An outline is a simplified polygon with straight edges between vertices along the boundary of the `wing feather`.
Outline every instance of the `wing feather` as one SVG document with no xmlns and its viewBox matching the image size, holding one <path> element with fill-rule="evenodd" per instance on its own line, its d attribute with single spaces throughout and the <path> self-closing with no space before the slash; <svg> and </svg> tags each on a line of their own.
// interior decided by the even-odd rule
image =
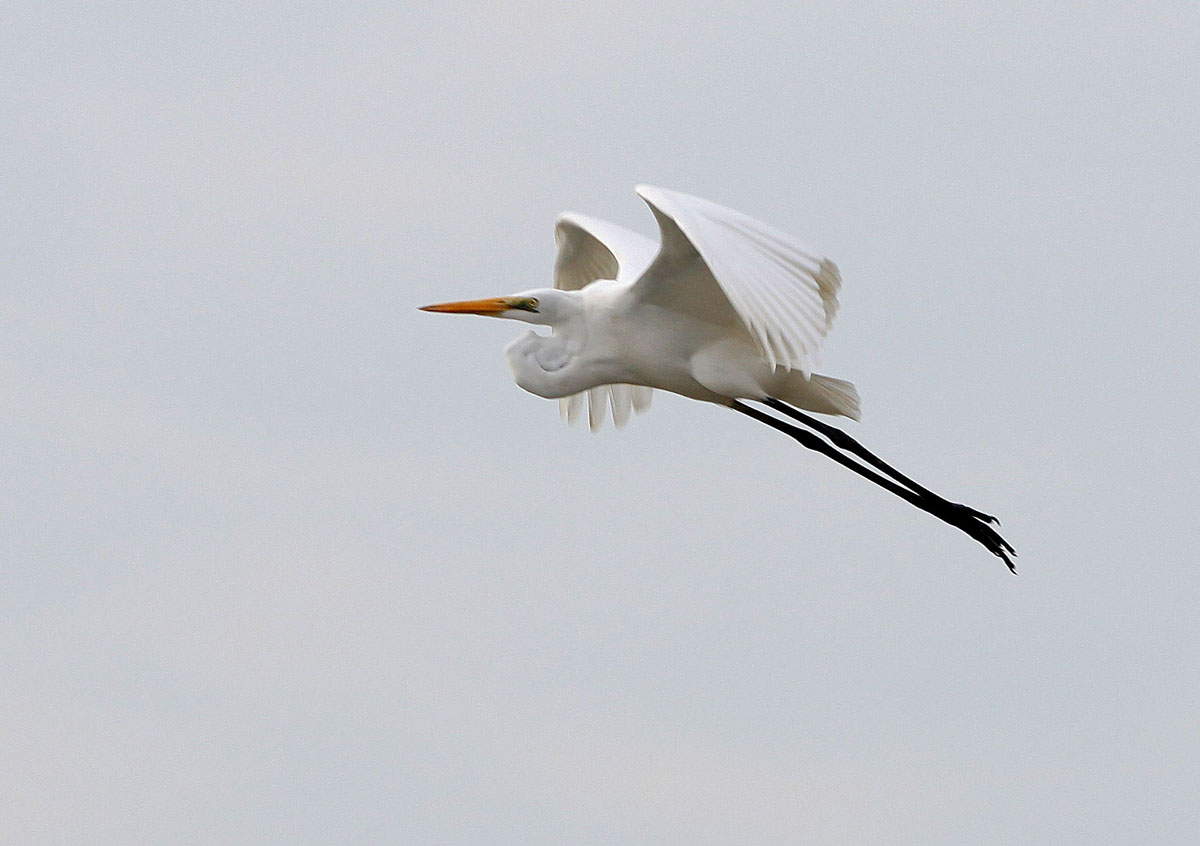
<svg viewBox="0 0 1200 846">
<path fill-rule="evenodd" d="M 557 251 L 554 269 L 555 287 L 564 290 L 578 290 L 598 279 L 615 279 L 619 281 L 633 281 L 651 264 L 659 248 L 653 240 L 613 223 L 574 212 L 564 212 L 556 219 L 555 236 Z"/>
<path fill-rule="evenodd" d="M 628 388 L 631 395 L 633 408 L 638 413 L 642 413 L 649 410 L 653 397 L 653 390 L 649 387 L 637 385 L 621 386 L 620 387 Z"/>
<path fill-rule="evenodd" d="M 564 290 L 580 290 L 599 278 L 634 282 L 654 260 L 659 248 L 655 241 L 616 224 L 575 212 L 564 212 L 556 219 L 555 236 L 557 251 L 554 268 L 555 287 Z M 639 413 L 649 408 L 651 389 L 642 386 L 608 385 L 558 400 L 562 417 L 573 424 L 582 419 L 585 405 L 590 428 L 594 431 L 601 427 L 609 409 L 616 426 L 624 426 L 633 410 Z"/>
<path fill-rule="evenodd" d="M 626 385 L 609 385 L 609 397 L 614 424 L 619 428 L 625 425 L 631 416 L 633 404 L 632 399 L 632 386 Z"/>
<path fill-rule="evenodd" d="M 663 243 L 658 255 L 635 285 L 643 299 L 689 310 L 711 321 L 739 323 L 769 366 L 798 370 L 809 377 L 817 362 L 819 351 L 837 313 L 841 278 L 835 264 L 782 232 L 741 213 L 699 198 L 642 184 L 636 190 L 651 209 L 659 224 Z"/>
</svg>

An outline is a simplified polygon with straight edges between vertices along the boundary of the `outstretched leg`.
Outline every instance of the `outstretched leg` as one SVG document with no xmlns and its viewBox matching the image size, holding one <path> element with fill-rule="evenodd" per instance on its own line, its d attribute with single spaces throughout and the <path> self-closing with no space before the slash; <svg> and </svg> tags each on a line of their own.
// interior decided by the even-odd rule
<svg viewBox="0 0 1200 846">
<path fill-rule="evenodd" d="M 775 398 L 766 398 L 762 402 L 769 407 L 801 422 L 828 438 L 833 444 L 855 455 L 905 485 L 918 494 L 937 501 L 947 508 L 958 509 L 978 519 L 999 526 L 999 520 L 995 517 L 958 503 L 951 502 L 934 493 L 892 467 L 869 451 L 860 443 L 846 432 L 813 417 Z"/>
<path fill-rule="evenodd" d="M 1010 556 L 1015 554 L 1013 548 L 983 519 L 972 512 L 929 493 L 923 494 L 902 486 L 862 465 L 840 452 L 837 448 L 811 432 L 778 419 L 757 409 L 734 400 L 730 407 L 788 435 L 807 448 L 819 452 L 908 502 L 959 529 L 976 540 L 996 556 L 1001 558 L 1013 573 L 1017 572 Z"/>
</svg>

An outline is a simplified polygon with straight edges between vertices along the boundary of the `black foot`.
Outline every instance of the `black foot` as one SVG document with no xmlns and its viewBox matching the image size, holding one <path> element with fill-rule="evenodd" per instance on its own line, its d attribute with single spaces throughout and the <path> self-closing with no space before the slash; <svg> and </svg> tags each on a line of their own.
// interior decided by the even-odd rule
<svg viewBox="0 0 1200 846">
<path fill-rule="evenodd" d="M 992 525 L 999 526 L 1000 522 L 997 517 L 984 513 L 959 503 L 948 503 L 952 508 L 958 510 L 971 517 Z"/>
<path fill-rule="evenodd" d="M 930 502 L 931 507 L 927 508 L 931 513 L 969 535 L 995 555 L 1003 560 L 1012 573 L 1017 572 L 1012 559 L 1017 556 L 1014 548 L 989 525 L 998 523 L 995 518 L 958 504 L 950 503 L 948 508 Z"/>
</svg>

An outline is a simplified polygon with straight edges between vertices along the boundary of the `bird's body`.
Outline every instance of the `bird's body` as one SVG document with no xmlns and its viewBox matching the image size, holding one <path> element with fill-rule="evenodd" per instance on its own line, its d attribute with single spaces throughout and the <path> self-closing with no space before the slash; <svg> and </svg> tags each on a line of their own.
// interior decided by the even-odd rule
<svg viewBox="0 0 1200 846">
<path fill-rule="evenodd" d="M 657 389 L 732 408 L 780 430 L 974 537 L 1011 566 L 1012 548 L 988 525 L 994 518 L 937 496 L 881 461 L 844 432 L 808 416 L 804 411 L 859 418 L 859 396 L 851 383 L 813 373 L 819 349 L 837 313 L 841 278 L 836 265 L 783 233 L 745 215 L 696 197 L 641 185 L 637 190 L 656 216 L 662 238 L 657 243 L 614 224 L 567 212 L 556 223 L 555 287 L 500 297 L 427 306 L 427 311 L 483 314 L 550 326 L 553 334 L 526 333 L 507 348 L 507 358 L 518 386 L 537 395 L 559 400 L 568 420 L 579 418 L 586 403 L 592 429 L 598 428 L 609 409 L 618 426 L 648 405 L 650 390 Z M 741 402 L 758 401 L 808 426 L 806 431 Z"/>
<path fill-rule="evenodd" d="M 858 418 L 857 395 L 849 383 L 815 374 L 806 379 L 801 372 L 769 367 L 742 328 L 728 320 L 707 320 L 694 313 L 681 312 L 641 301 L 633 283 L 599 279 L 578 292 L 560 292 L 568 319 L 555 325 L 554 335 L 540 335 L 532 330 L 512 343 L 505 351 L 517 385 L 546 399 L 569 397 L 599 386 L 629 384 L 667 391 L 697 400 L 728 405 L 732 399 L 774 396 L 806 410 Z"/>
</svg>

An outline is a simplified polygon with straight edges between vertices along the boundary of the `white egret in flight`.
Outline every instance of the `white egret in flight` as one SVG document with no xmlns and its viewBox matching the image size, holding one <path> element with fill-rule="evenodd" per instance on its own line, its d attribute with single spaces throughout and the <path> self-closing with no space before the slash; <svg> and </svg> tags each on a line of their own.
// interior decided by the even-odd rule
<svg viewBox="0 0 1200 846">
<path fill-rule="evenodd" d="M 424 306 L 424 311 L 487 315 L 553 327 L 550 336 L 529 332 L 509 346 L 506 355 L 518 386 L 540 396 L 558 399 L 567 419 L 577 419 L 586 403 L 592 428 L 599 427 L 609 406 L 616 425 L 623 425 L 633 409 L 643 411 L 654 388 L 729 407 L 783 432 L 974 538 L 1013 569 L 1014 550 L 993 528 L 996 518 L 940 497 L 883 462 L 845 432 L 804 412 L 859 418 L 859 398 L 852 383 L 813 373 L 817 354 L 837 312 L 840 275 L 836 265 L 777 230 L 736 211 L 693 196 L 644 185 L 636 190 L 657 218 L 661 244 L 616 225 L 575 213 L 563 213 L 556 222 L 555 287 L 492 298 Z M 804 425 L 803 429 L 742 401 L 755 401 Z"/>
</svg>

